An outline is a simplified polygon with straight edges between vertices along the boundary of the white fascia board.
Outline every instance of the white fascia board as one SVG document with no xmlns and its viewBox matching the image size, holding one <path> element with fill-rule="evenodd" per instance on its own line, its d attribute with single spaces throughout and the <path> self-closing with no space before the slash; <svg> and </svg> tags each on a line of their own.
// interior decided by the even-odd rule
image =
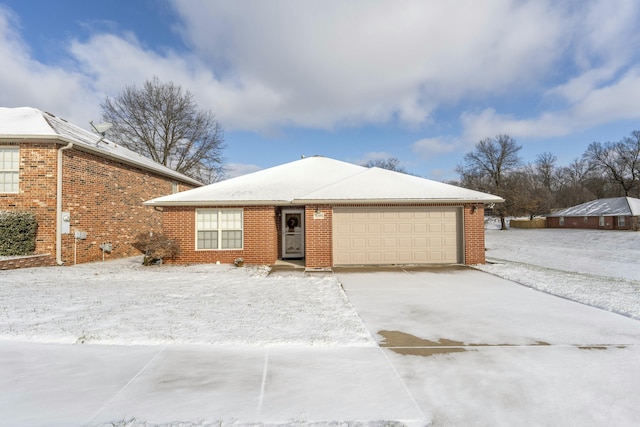
<svg viewBox="0 0 640 427">
<path fill-rule="evenodd" d="M 325 200 L 319 199 L 297 199 L 291 202 L 292 204 L 303 205 L 317 205 L 315 204 L 332 205 L 359 204 L 367 204 L 371 205 L 378 204 L 466 204 L 471 203 L 480 204 L 503 203 L 504 199 L 500 198 L 492 199 L 446 199 L 442 198 L 440 199 L 329 199 Z"/>
<path fill-rule="evenodd" d="M 150 200 L 142 203 L 143 205 L 150 206 L 164 207 L 179 206 L 206 207 L 204 206 L 280 206 L 293 205 L 292 201 L 278 200 L 242 200 L 232 201 L 228 200 L 220 201 L 222 200 L 201 201 L 203 200 L 195 201 L 160 201 Z"/>
</svg>

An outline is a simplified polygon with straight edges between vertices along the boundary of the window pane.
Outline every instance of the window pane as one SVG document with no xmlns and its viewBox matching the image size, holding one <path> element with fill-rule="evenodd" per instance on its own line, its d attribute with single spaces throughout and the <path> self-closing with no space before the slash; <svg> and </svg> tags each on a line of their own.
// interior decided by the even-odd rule
<svg viewBox="0 0 640 427">
<path fill-rule="evenodd" d="M 18 193 L 19 168 L 19 147 L 0 147 L 0 192 L 5 193 Z"/>
<path fill-rule="evenodd" d="M 222 240 L 221 245 L 222 249 L 242 249 L 242 231 L 222 231 L 222 237 L 221 235 Z"/>
<path fill-rule="evenodd" d="M 221 213 L 221 229 L 242 229 L 242 211 L 238 210 L 222 210 Z"/>
<path fill-rule="evenodd" d="M 209 230 L 218 228 L 218 215 L 217 211 L 213 210 L 199 210 L 197 213 L 197 230 Z"/>
<path fill-rule="evenodd" d="M 0 172 L 0 192 L 5 193 L 18 193 L 18 172 Z"/>
<path fill-rule="evenodd" d="M 198 231 L 197 236 L 197 249 L 218 249 L 218 231 Z"/>
</svg>

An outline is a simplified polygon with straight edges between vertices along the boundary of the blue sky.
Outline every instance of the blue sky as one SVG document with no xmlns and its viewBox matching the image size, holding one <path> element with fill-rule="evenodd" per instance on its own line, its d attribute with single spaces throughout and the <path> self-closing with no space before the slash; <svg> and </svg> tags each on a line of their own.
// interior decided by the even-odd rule
<svg viewBox="0 0 640 427">
<path fill-rule="evenodd" d="M 192 91 L 200 108 L 212 110 L 225 129 L 226 160 L 235 175 L 318 154 L 358 164 L 374 158 L 397 157 L 408 171 L 434 180 L 456 179 L 455 167 L 479 140 L 506 132 L 523 146 L 521 156 L 529 162 L 542 152 L 552 152 L 564 166 L 582 154 L 590 142 L 617 141 L 640 127 L 640 2 L 633 0 L 567 0 L 335 1 L 275 1 L 110 0 L 98 2 L 82 0 L 0 0 L 0 107 L 30 106 L 43 109 L 85 128 L 100 117 L 100 102 L 107 96 L 116 96 L 126 85 L 138 85 L 156 75 Z"/>
</svg>

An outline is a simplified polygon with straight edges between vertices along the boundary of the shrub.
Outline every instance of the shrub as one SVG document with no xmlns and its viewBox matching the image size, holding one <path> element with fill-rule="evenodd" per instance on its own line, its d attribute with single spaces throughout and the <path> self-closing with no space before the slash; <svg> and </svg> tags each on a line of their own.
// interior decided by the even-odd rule
<svg viewBox="0 0 640 427">
<path fill-rule="evenodd" d="M 166 258 L 171 258 L 178 255 L 180 252 L 180 248 L 178 244 L 175 240 L 171 239 L 160 233 L 141 233 L 137 235 L 135 240 L 132 244 L 132 246 L 144 254 L 143 265 L 150 265 L 155 264 Z"/>
<path fill-rule="evenodd" d="M 0 256 L 32 255 L 35 250 L 36 242 L 37 222 L 35 214 L 31 212 L 17 211 L 0 212 Z"/>
</svg>

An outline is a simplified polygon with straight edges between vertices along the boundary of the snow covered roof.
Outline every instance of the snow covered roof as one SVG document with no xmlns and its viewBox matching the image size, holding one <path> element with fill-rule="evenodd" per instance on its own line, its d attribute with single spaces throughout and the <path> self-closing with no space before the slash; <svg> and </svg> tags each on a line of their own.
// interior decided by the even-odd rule
<svg viewBox="0 0 640 427">
<path fill-rule="evenodd" d="M 0 107 L 0 140 L 27 140 L 31 139 L 40 141 L 48 139 L 65 143 L 73 142 L 76 148 L 84 150 L 147 170 L 185 182 L 200 186 L 201 183 L 124 147 L 120 146 L 96 133 L 91 132 L 81 128 L 49 113 L 31 107 L 10 108 Z"/>
<path fill-rule="evenodd" d="M 595 200 L 572 207 L 561 210 L 548 215 L 550 217 L 570 217 L 575 216 L 579 217 L 590 216 L 640 216 L 640 199 L 628 197 L 619 197 L 615 198 L 608 198 Z"/>
<path fill-rule="evenodd" d="M 368 168 L 324 157 L 315 156 L 305 158 L 292 162 L 191 190 L 154 199 L 144 203 L 149 205 L 164 206 L 242 205 L 332 203 L 373 203 L 464 202 L 493 203 L 503 202 L 502 198 L 488 194 L 409 175 L 377 168 Z"/>
</svg>

